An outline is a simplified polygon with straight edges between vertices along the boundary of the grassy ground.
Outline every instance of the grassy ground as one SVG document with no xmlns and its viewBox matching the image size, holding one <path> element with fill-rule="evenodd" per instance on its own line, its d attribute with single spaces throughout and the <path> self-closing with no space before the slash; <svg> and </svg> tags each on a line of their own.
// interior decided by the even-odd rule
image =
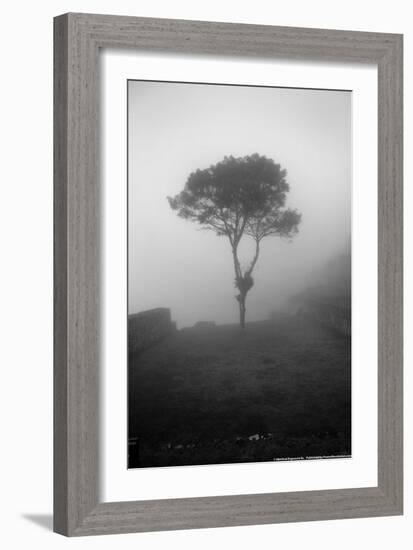
<svg viewBox="0 0 413 550">
<path fill-rule="evenodd" d="M 286 317 L 278 320 L 247 324 L 243 335 L 237 326 L 228 325 L 204 330 L 190 329 L 182 330 L 144 353 L 129 357 L 129 437 L 134 439 L 129 448 L 129 467 L 167 466 L 223 463 L 350 455 L 351 390 L 350 340 L 316 324 Z"/>
</svg>

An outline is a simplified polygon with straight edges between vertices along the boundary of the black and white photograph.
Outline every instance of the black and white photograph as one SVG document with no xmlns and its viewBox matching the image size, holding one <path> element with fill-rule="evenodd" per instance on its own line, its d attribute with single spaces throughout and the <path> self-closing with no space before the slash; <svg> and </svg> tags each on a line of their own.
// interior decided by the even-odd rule
<svg viewBox="0 0 413 550">
<path fill-rule="evenodd" d="M 128 253 L 128 468 L 142 468 L 298 460 L 351 459 L 351 193 L 352 173 L 351 150 L 351 91 L 201 83 L 128 80 L 128 216 L 127 227 Z"/>
</svg>

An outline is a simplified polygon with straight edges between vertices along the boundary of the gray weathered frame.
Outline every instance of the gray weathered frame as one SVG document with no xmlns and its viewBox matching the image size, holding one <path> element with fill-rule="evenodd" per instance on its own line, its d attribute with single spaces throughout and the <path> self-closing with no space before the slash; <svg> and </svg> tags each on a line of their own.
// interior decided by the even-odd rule
<svg viewBox="0 0 413 550">
<path fill-rule="evenodd" d="M 54 179 L 55 324 L 54 337 L 54 530 L 67 536 L 258 524 L 402 514 L 403 445 L 402 440 L 402 35 L 390 34 L 250 25 L 82 14 L 65 14 L 54 19 L 54 102 L 55 106 Z M 379 209 L 378 245 L 379 307 L 378 335 L 378 487 L 365 488 L 126 502 L 99 502 L 99 491 L 99 270 L 100 213 L 99 206 L 99 105 L 98 51 L 103 47 L 140 48 L 145 50 L 255 57 L 281 57 L 371 63 L 378 66 L 378 185 Z"/>
</svg>

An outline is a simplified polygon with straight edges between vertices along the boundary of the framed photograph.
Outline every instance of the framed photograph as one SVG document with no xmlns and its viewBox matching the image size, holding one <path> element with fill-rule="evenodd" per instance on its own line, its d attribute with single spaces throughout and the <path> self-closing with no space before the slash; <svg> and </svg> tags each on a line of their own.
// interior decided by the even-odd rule
<svg viewBox="0 0 413 550">
<path fill-rule="evenodd" d="M 69 536 L 394 515 L 403 513 L 402 379 L 402 35 L 66 13 L 55 19 L 55 159 L 54 531 Z"/>
</svg>

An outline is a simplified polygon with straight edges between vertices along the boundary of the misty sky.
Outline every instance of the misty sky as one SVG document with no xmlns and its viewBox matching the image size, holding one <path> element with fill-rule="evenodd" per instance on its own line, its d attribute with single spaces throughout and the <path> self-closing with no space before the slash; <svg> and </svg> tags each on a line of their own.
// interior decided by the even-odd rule
<svg viewBox="0 0 413 550">
<path fill-rule="evenodd" d="M 178 327 L 189 326 L 200 320 L 212 320 L 218 323 L 237 323 L 239 316 L 230 246 L 226 237 L 219 237 L 192 222 L 181 219 L 171 210 L 166 197 L 181 192 L 190 173 L 198 168 L 204 169 L 230 155 L 241 156 L 257 153 L 269 157 L 286 169 L 290 190 L 286 205 L 303 213 L 299 233 L 292 242 L 275 237 L 264 238 L 258 264 L 253 274 L 255 283 L 247 298 L 247 321 L 264 319 L 290 296 L 313 282 L 319 268 L 331 257 L 344 251 L 349 246 L 351 222 L 351 92 L 175 83 L 129 81 L 129 313 L 159 307 L 169 307 Z M 249 263 L 252 242 L 246 236 L 240 249 L 243 266 Z"/>
</svg>

